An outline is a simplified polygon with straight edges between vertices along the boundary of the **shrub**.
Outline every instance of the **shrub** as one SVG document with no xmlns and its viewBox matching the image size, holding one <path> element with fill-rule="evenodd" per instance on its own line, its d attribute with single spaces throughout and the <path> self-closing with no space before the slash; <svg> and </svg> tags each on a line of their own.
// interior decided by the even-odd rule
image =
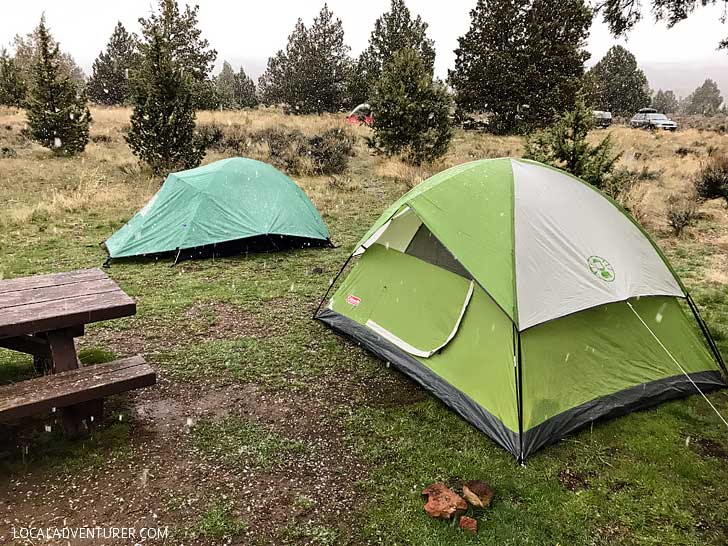
<svg viewBox="0 0 728 546">
<path fill-rule="evenodd" d="M 552 126 L 529 135 L 526 140 L 524 157 L 559 167 L 584 180 L 597 188 L 602 189 L 608 184 L 608 180 L 620 155 L 612 152 L 613 146 L 609 135 L 594 147 L 586 141 L 588 133 L 593 126 L 593 113 L 582 101 L 578 101 L 575 109 L 560 116 Z"/>
<path fill-rule="evenodd" d="M 99 134 L 97 135 L 92 135 L 90 138 L 91 141 L 95 143 L 111 143 L 113 140 L 111 136 L 106 134 Z"/>
<path fill-rule="evenodd" d="M 203 145 L 205 149 L 219 149 L 219 145 L 223 141 L 225 134 L 222 128 L 218 124 L 199 124 L 196 131 L 199 142 Z"/>
<path fill-rule="evenodd" d="M 342 128 L 334 128 L 326 131 L 321 135 L 315 135 L 308 140 L 309 153 L 314 163 L 314 167 L 316 174 L 339 174 L 345 172 L 348 167 L 349 158 L 353 155 L 353 150 L 354 138 Z"/>
<path fill-rule="evenodd" d="M 722 154 L 713 154 L 707 162 L 703 164 L 694 181 L 694 185 L 696 193 L 699 199 L 703 200 L 719 198 L 724 198 L 728 207 L 728 155 Z"/>
<path fill-rule="evenodd" d="M 269 158 L 272 164 L 292 174 L 308 174 L 310 171 L 310 159 L 307 154 L 308 150 L 306 138 L 301 131 L 297 130 L 288 131 L 283 129 L 273 128 L 267 128 L 259 131 L 253 135 L 253 140 L 263 142 L 267 146 Z"/>
<path fill-rule="evenodd" d="M 668 225 L 672 228 L 674 236 L 680 236 L 684 229 L 688 227 L 696 224 L 698 217 L 698 212 L 695 200 L 689 197 L 679 197 L 671 194 L 667 199 L 667 219 Z"/>
<path fill-rule="evenodd" d="M 17 157 L 17 152 L 12 147 L 4 146 L 0 149 L 0 158 L 12 158 Z"/>
</svg>

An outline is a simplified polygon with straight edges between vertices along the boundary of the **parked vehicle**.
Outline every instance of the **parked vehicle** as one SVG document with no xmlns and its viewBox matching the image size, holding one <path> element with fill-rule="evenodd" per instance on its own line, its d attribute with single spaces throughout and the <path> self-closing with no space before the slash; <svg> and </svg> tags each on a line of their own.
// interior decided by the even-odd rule
<svg viewBox="0 0 728 546">
<path fill-rule="evenodd" d="M 678 126 L 676 122 L 670 119 L 664 114 L 657 112 L 657 110 L 650 108 L 644 108 L 639 110 L 637 114 L 630 120 L 630 126 L 634 128 L 659 129 L 671 131 L 675 131 Z"/>
<path fill-rule="evenodd" d="M 347 117 L 346 120 L 349 125 L 364 125 L 371 126 L 373 122 L 373 114 L 370 105 L 365 103 L 359 105 L 350 112 Z"/>
<path fill-rule="evenodd" d="M 594 118 L 595 126 L 601 128 L 607 128 L 611 125 L 612 121 L 612 116 L 611 112 L 605 111 L 596 111 L 596 109 L 593 113 Z"/>
</svg>

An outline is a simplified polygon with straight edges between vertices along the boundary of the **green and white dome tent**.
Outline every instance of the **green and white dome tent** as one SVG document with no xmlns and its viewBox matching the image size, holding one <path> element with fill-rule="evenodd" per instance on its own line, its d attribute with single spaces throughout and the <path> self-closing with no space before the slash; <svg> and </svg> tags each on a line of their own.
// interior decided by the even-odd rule
<svg viewBox="0 0 728 546">
<path fill-rule="evenodd" d="M 413 378 L 522 461 L 538 449 L 595 420 L 645 408 L 671 398 L 725 387 L 723 361 L 684 286 L 650 237 L 621 208 L 587 183 L 559 170 L 535 162 L 506 158 L 471 162 L 448 169 L 419 184 L 388 208 L 360 241 L 351 257 L 357 262 L 316 318 L 351 338 Z"/>
</svg>

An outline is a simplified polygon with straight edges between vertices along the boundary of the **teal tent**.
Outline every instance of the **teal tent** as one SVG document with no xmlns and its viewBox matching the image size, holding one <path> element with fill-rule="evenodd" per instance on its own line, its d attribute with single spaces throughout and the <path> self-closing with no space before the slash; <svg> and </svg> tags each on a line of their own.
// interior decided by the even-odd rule
<svg viewBox="0 0 728 546">
<path fill-rule="evenodd" d="M 270 165 L 256 160 L 241 158 L 229 158 L 196 168 L 170 174 L 160 189 L 144 207 L 125 225 L 105 242 L 110 259 L 174 253 L 177 259 L 215 254 L 228 254 L 254 250 L 275 250 L 316 246 L 331 246 L 328 231 L 320 215 L 306 195 L 290 178 Z"/>
</svg>

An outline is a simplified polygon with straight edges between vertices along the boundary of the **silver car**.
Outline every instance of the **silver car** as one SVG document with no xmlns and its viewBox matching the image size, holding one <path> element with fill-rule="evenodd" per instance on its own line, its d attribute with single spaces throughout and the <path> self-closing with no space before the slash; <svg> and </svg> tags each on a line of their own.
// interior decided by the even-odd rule
<svg viewBox="0 0 728 546">
<path fill-rule="evenodd" d="M 675 131 L 678 127 L 677 123 L 670 119 L 664 114 L 657 112 L 657 110 L 649 108 L 639 109 L 637 114 L 629 121 L 632 128 L 661 129 L 671 131 Z"/>
</svg>

